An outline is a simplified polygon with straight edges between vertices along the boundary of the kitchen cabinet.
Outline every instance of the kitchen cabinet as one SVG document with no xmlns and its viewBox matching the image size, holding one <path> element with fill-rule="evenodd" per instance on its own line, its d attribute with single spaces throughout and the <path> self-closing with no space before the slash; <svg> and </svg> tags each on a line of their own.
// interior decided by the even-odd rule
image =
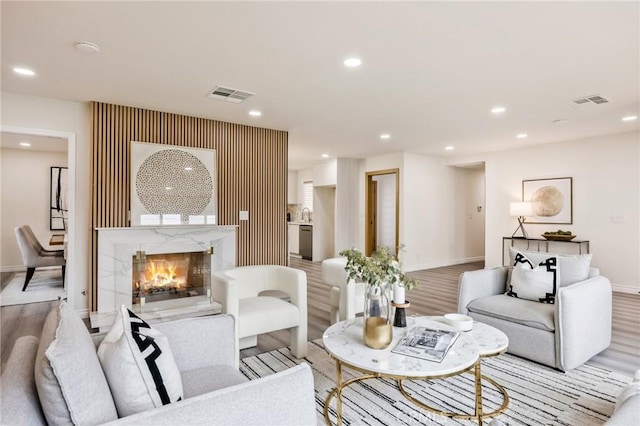
<svg viewBox="0 0 640 426">
<path fill-rule="evenodd" d="M 289 253 L 294 254 L 299 254 L 299 225 L 295 224 L 288 224 L 288 237 Z"/>
</svg>

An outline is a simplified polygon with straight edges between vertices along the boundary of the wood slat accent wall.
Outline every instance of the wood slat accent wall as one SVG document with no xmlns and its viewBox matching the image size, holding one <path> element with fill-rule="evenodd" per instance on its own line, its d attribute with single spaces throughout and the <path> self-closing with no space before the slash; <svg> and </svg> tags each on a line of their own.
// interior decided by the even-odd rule
<svg viewBox="0 0 640 426">
<path fill-rule="evenodd" d="M 287 196 L 287 162 L 288 136 L 287 132 L 117 105 L 91 102 L 92 152 L 91 188 L 92 192 L 92 228 L 129 226 L 128 213 L 130 206 L 130 141 L 137 141 L 216 150 L 218 223 L 222 225 L 238 225 L 237 257 L 238 265 L 259 264 L 287 264 L 287 229 L 286 218 Z M 97 237 L 92 231 L 92 280 L 90 300 L 92 312 L 97 309 Z M 241 209 L 249 212 L 249 221 L 238 221 Z"/>
</svg>

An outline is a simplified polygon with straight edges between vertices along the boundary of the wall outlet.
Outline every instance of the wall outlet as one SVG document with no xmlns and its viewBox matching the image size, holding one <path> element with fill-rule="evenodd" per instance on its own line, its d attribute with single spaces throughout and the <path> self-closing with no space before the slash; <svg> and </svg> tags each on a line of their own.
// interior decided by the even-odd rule
<svg viewBox="0 0 640 426">
<path fill-rule="evenodd" d="M 624 216 L 614 215 L 615 216 L 611 216 L 611 221 L 612 223 L 621 224 L 625 223 L 625 218 Z"/>
<path fill-rule="evenodd" d="M 242 220 L 249 220 L 249 212 L 247 211 L 240 211 L 239 214 L 239 219 Z"/>
</svg>

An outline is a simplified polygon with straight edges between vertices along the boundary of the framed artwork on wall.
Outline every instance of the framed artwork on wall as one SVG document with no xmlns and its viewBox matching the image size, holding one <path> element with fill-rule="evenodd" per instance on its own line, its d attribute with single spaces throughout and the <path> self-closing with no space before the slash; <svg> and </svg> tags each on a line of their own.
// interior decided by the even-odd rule
<svg viewBox="0 0 640 426">
<path fill-rule="evenodd" d="M 50 167 L 50 230 L 66 230 L 68 215 L 67 195 L 68 187 L 68 167 Z"/>
<path fill-rule="evenodd" d="M 527 223 L 540 224 L 572 224 L 572 177 L 541 179 L 523 180 L 522 185 L 522 201 L 528 201 L 532 202 L 533 216 L 527 217 Z"/>
<path fill-rule="evenodd" d="M 192 225 L 217 224 L 216 219 L 217 209 L 215 183 L 216 185 L 215 150 L 170 145 L 131 141 L 131 226 Z"/>
</svg>

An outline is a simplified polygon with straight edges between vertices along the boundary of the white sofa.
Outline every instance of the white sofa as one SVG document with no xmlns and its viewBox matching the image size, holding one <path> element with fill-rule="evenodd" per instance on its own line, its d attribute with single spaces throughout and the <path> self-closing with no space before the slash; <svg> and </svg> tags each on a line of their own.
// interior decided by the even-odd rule
<svg viewBox="0 0 640 426">
<path fill-rule="evenodd" d="M 305 358 L 307 349 L 307 279 L 304 271 L 284 266 L 274 265 L 252 265 L 213 273 L 213 299 L 222 304 L 222 312 L 236 317 L 238 322 L 237 333 L 241 349 L 257 345 L 257 335 L 284 329 L 289 329 L 291 333 L 291 353 L 298 358 Z M 263 293 L 274 290 L 285 293 L 289 296 L 291 302 Z"/>
<path fill-rule="evenodd" d="M 56 339 L 59 318 L 52 318 L 57 312 L 52 312 L 46 320 L 40 340 L 33 336 L 25 336 L 18 339 L 3 370 L 1 381 L 0 423 L 4 425 L 44 425 L 51 416 L 49 409 L 70 416 L 75 424 L 185 425 L 197 424 L 220 425 L 262 425 L 266 424 L 315 425 L 317 421 L 312 371 L 306 363 L 263 378 L 250 381 L 238 371 L 238 350 L 233 317 L 225 315 L 188 319 L 152 325 L 169 339 L 174 358 L 180 372 L 184 393 L 183 400 L 125 417 L 103 417 L 98 422 L 95 413 L 114 403 L 110 398 L 109 388 L 95 352 L 102 336 L 92 339 L 79 316 L 72 340 L 64 345 L 57 343 L 58 351 L 64 346 L 74 386 L 66 386 L 58 371 L 54 369 L 59 381 L 57 395 L 36 390 L 35 375 L 48 362 L 45 354 Z M 95 389 L 106 389 L 107 398 L 100 398 Z M 76 391 L 75 399 L 68 393 L 69 389 Z M 54 424 L 71 424 L 58 421 Z M 47 410 L 46 418 L 42 410 Z"/>
<path fill-rule="evenodd" d="M 349 280 L 345 269 L 347 261 L 347 257 L 338 257 L 324 260 L 321 265 L 322 277 L 323 281 L 331 287 L 330 292 L 330 321 L 332 324 L 341 321 L 355 318 L 356 314 L 364 312 L 364 299 L 365 283 L 357 283 L 353 280 Z"/>
<path fill-rule="evenodd" d="M 515 298 L 505 295 L 509 274 L 509 267 L 498 267 L 462 273 L 459 280 L 458 312 L 471 316 L 475 320 L 496 327 L 508 336 L 510 353 L 565 371 L 577 367 L 608 347 L 611 341 L 612 301 L 611 285 L 608 279 L 599 275 L 597 268 L 589 268 L 587 263 L 585 274 L 588 278 L 572 283 L 560 284 L 557 290 L 554 304 L 539 303 L 534 301 Z M 560 276 L 562 276 L 563 262 L 573 262 L 572 257 L 560 255 Z"/>
</svg>

